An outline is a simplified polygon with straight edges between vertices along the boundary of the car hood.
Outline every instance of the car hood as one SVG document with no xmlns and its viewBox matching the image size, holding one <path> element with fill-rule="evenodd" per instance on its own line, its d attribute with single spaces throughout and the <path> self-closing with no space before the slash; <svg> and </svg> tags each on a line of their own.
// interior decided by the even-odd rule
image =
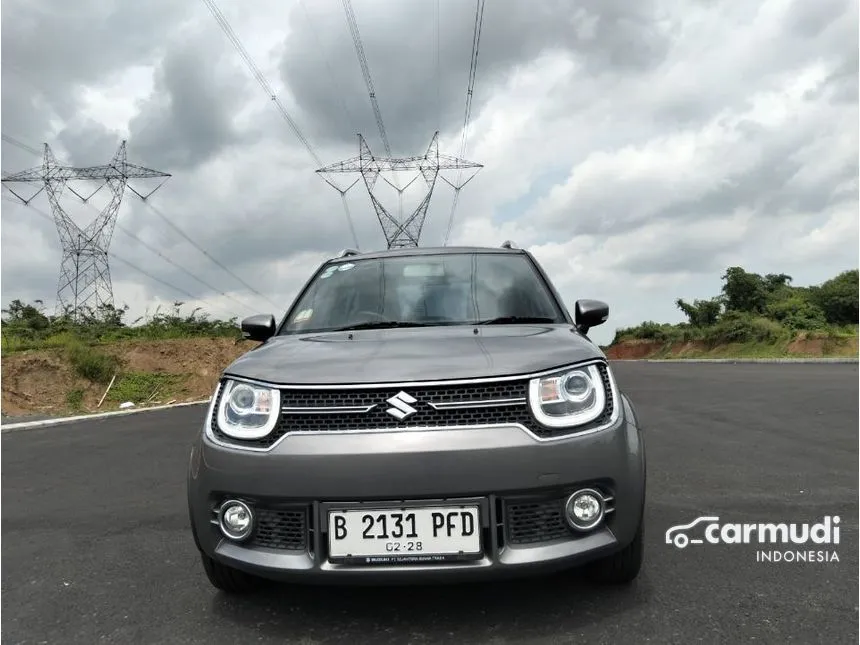
<svg viewBox="0 0 860 645">
<path fill-rule="evenodd" d="M 599 347 L 577 333 L 568 325 L 501 325 L 475 328 L 471 326 L 410 328 L 277 336 L 240 357 L 225 370 L 225 374 L 280 384 L 348 384 L 421 381 L 476 378 L 524 374 L 604 356 Z"/>
</svg>

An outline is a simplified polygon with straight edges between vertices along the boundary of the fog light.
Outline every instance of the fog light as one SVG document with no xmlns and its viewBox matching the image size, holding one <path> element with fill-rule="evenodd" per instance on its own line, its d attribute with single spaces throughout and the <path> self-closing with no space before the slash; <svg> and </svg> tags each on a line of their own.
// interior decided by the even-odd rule
<svg viewBox="0 0 860 645">
<path fill-rule="evenodd" d="M 253 528 L 253 515 L 251 509 L 243 502 L 236 500 L 228 500 L 221 505 L 219 512 L 219 523 L 222 533 L 230 539 L 239 541 L 243 540 L 249 536 Z"/>
<path fill-rule="evenodd" d="M 583 531 L 592 529 L 600 523 L 604 515 L 604 504 L 602 496 L 596 491 L 592 489 L 583 489 L 572 494 L 568 499 L 565 506 L 566 517 L 568 522 L 573 528 Z"/>
</svg>

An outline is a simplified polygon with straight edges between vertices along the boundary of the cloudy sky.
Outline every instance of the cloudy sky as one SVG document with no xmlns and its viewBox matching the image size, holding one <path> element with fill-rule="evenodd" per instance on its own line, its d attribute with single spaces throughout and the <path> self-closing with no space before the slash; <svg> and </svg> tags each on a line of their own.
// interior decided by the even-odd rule
<svg viewBox="0 0 860 645">
<path fill-rule="evenodd" d="M 858 5 L 852 0 L 640 0 L 490 0 L 485 6 L 466 158 L 485 165 L 462 192 L 449 243 L 498 245 L 507 238 L 534 251 L 570 305 L 581 296 L 610 302 L 610 321 L 592 337 L 608 343 L 615 329 L 648 320 L 679 321 L 675 298 L 707 298 L 719 292 L 721 271 L 736 264 L 757 272 L 789 273 L 797 284 L 817 283 L 858 264 Z M 116 302 L 130 305 L 132 319 L 176 299 L 203 306 L 216 317 L 274 311 L 279 316 L 318 261 L 354 243 L 338 193 L 314 174 L 315 162 L 254 77 L 202 1 L 4 0 L 2 22 L 2 170 L 9 173 L 38 165 L 43 141 L 67 164 L 106 164 L 125 137 L 129 161 L 173 174 L 147 205 L 127 191 L 110 250 L 117 256 L 181 291 L 175 291 L 116 260 L 111 265 Z M 356 133 L 362 133 L 375 153 L 385 154 L 340 0 L 219 0 L 218 6 L 317 156 L 327 164 L 359 154 Z M 473 0 L 352 0 L 393 155 L 421 154 L 438 129 L 442 151 L 458 155 L 476 8 Z M 61 247 L 54 225 L 35 210 L 10 203 L 5 189 L 2 205 L 2 301 L 40 299 L 54 305 Z M 364 250 L 384 247 L 384 239 L 361 183 L 347 193 L 359 245 Z M 444 183 L 436 189 L 422 239 L 424 246 L 443 241 L 453 193 Z M 69 214 L 84 227 L 106 201 L 101 191 L 88 207 L 64 197 Z M 44 192 L 32 202 L 36 210 L 51 212 Z M 155 187 L 152 181 L 137 181 L 138 192 Z"/>
</svg>

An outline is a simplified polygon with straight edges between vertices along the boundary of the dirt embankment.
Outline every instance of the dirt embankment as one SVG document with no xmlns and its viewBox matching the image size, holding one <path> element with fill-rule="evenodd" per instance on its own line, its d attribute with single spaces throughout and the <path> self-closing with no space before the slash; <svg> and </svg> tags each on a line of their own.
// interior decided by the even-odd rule
<svg viewBox="0 0 860 645">
<path fill-rule="evenodd" d="M 808 338 L 802 337 L 781 345 L 761 345 L 731 344 L 712 347 L 702 341 L 675 342 L 669 343 L 651 340 L 626 340 L 611 346 L 604 350 L 608 358 L 616 360 L 627 360 L 671 358 L 753 358 L 784 357 L 791 358 L 858 357 L 858 337 L 837 339 L 829 338 Z"/>
<path fill-rule="evenodd" d="M 151 378 L 138 378 L 137 382 L 152 385 L 143 400 L 135 402 L 140 407 L 153 392 L 149 405 L 162 404 L 172 400 L 177 402 L 203 399 L 211 395 L 220 371 L 239 356 L 254 347 L 256 343 L 223 338 L 200 338 L 156 341 L 133 341 L 98 347 L 98 351 L 118 357 L 121 366 L 120 373 Z M 76 374 L 63 350 L 34 350 L 19 353 L 7 354 L 2 357 L 2 411 L 4 416 L 53 415 L 75 412 L 82 413 L 95 411 L 108 385 L 94 383 Z M 98 411 L 116 410 L 121 402 L 109 395 Z M 111 395 L 123 394 L 115 382 Z"/>
</svg>

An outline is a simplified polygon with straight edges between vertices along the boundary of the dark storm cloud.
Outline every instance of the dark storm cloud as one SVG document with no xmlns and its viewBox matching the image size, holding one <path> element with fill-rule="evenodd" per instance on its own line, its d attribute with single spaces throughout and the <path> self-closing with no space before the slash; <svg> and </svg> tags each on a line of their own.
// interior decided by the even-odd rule
<svg viewBox="0 0 860 645">
<path fill-rule="evenodd" d="M 70 151 L 70 158 L 59 159 L 60 163 L 74 165 L 86 166 L 108 164 L 116 153 L 123 138 L 123 134 L 106 129 L 102 124 L 88 118 L 78 123 L 75 128 L 64 128 L 57 137 L 65 149 Z M 132 150 L 128 158 L 129 162 L 135 162 L 136 151 Z"/>
<path fill-rule="evenodd" d="M 131 121 L 129 128 L 137 153 L 149 163 L 174 170 L 196 166 L 212 157 L 226 147 L 237 142 L 239 138 L 232 122 L 235 112 L 242 106 L 248 95 L 243 86 L 247 79 L 222 64 L 225 55 L 217 51 L 223 44 L 210 33 L 190 39 L 186 36 L 172 44 L 156 73 L 154 93 L 141 107 L 140 114 Z"/>
<path fill-rule="evenodd" d="M 436 2 L 394 2 L 374 10 L 374 5 L 354 1 L 353 6 L 387 134 L 395 155 L 414 154 L 426 147 L 430 134 L 439 126 L 444 134 L 455 134 L 462 125 L 475 17 L 474 2 L 441 3 L 440 18 L 439 76 L 436 67 Z M 472 111 L 473 119 L 492 94 L 493 89 L 515 66 L 527 63 L 544 51 L 567 49 L 582 59 L 587 73 L 634 74 L 655 66 L 666 54 L 669 40 L 650 11 L 651 3 L 591 0 L 573 5 L 565 0 L 490 0 L 485 6 Z M 302 110 L 309 131 L 315 140 L 351 141 L 356 131 L 364 133 L 375 153 L 384 153 L 344 12 L 338 2 L 304 2 L 310 21 L 302 7 L 296 7 L 292 18 L 297 27 L 288 40 L 281 67 L 282 76 Z"/>
<path fill-rule="evenodd" d="M 2 96 L 3 132 L 42 143 L 50 129 L 49 120 L 53 115 L 66 122 L 75 117 L 80 104 L 75 90 L 83 84 L 102 82 L 113 73 L 150 58 L 162 44 L 164 35 L 170 32 L 170 26 L 187 12 L 189 5 L 171 0 L 148 0 L 144 2 L 110 2 L 106 0 L 78 0 L 74 2 L 27 0 L 4 0 L 2 14 Z"/>
</svg>

